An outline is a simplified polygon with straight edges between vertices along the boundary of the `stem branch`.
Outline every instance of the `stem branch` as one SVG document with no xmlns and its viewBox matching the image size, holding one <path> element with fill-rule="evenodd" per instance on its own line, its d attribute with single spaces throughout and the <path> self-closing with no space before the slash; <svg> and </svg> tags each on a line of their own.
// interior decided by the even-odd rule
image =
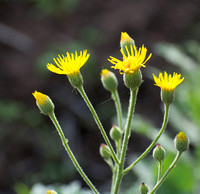
<svg viewBox="0 0 200 194">
<path fill-rule="evenodd" d="M 170 107 L 169 105 L 165 105 L 165 111 L 163 123 L 161 128 L 157 136 L 156 137 L 146 150 L 142 153 L 140 157 L 135 160 L 130 166 L 126 168 L 123 172 L 125 174 L 133 168 L 138 162 L 146 156 L 155 145 L 158 140 L 164 131 L 167 125 L 169 114 L 169 107 Z"/>
<path fill-rule="evenodd" d="M 123 175 L 123 170 L 124 166 L 125 158 L 128 142 L 128 141 L 130 134 L 130 128 L 133 115 L 135 107 L 136 98 L 138 90 L 138 87 L 137 89 L 131 90 L 130 91 L 130 98 L 128 114 L 127 119 L 126 126 L 124 131 L 124 135 L 122 147 L 120 158 L 120 163 L 118 167 L 114 189 L 113 193 L 116 194 L 117 194 L 120 186 Z"/>
<path fill-rule="evenodd" d="M 159 187 L 164 181 L 170 172 L 174 167 L 180 157 L 182 153 L 183 152 L 177 152 L 177 154 L 174 160 L 171 164 L 170 166 L 160 180 L 159 180 L 150 193 L 151 194 L 153 194 Z"/>
<path fill-rule="evenodd" d="M 87 105 L 93 116 L 95 121 L 96 121 L 96 123 L 98 126 L 104 139 L 106 143 L 110 149 L 112 154 L 113 160 L 116 162 L 114 163 L 119 163 L 119 161 L 112 146 L 110 142 L 102 125 L 96 112 L 87 96 L 82 86 L 78 88 L 77 88 Z"/>
<path fill-rule="evenodd" d="M 66 139 L 64 134 L 61 128 L 61 126 L 60 126 L 54 113 L 50 114 L 49 116 L 58 132 L 59 135 L 62 141 L 62 143 L 69 156 L 73 163 L 75 167 L 81 176 L 90 188 L 95 194 L 99 194 L 99 193 L 95 187 L 84 172 L 80 166 L 73 153 L 70 148 L 68 144 L 68 140 Z"/>
</svg>

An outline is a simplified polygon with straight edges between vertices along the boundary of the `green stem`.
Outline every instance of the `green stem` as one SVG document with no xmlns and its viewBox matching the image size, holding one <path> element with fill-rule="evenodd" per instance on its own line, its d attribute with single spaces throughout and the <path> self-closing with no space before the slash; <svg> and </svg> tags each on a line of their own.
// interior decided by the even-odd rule
<svg viewBox="0 0 200 194">
<path fill-rule="evenodd" d="M 150 193 L 151 194 L 153 194 L 159 187 L 164 181 L 168 175 L 175 165 L 180 157 L 182 153 L 183 152 L 177 152 L 177 154 L 174 160 L 168 169 L 162 177 L 157 183 L 154 187 Z"/>
<path fill-rule="evenodd" d="M 118 94 L 117 90 L 114 90 L 112 93 L 112 98 L 114 101 L 117 113 L 118 121 L 118 125 L 121 130 L 123 130 L 122 125 L 122 111 L 120 99 Z M 112 178 L 111 193 L 112 193 L 114 188 L 116 177 L 118 166 L 118 164 L 115 164 L 114 169 L 113 175 Z M 120 157 L 121 145 L 121 139 L 116 142 L 115 140 L 115 142 L 117 151 L 117 155 L 118 159 Z"/>
<path fill-rule="evenodd" d="M 170 107 L 169 105 L 165 105 L 165 111 L 163 123 L 161 128 L 158 134 L 154 140 L 149 146 L 141 155 L 140 157 L 133 162 L 130 166 L 126 168 L 123 172 L 125 174 L 129 171 L 142 159 L 146 156 L 155 145 L 158 140 L 164 131 L 167 125 L 169 114 L 169 107 Z"/>
<path fill-rule="evenodd" d="M 118 167 L 114 189 L 113 193 L 116 194 L 117 194 L 123 177 L 123 170 L 124 166 L 125 158 L 128 142 L 129 137 L 130 133 L 130 128 L 133 115 L 135 107 L 137 93 L 138 91 L 138 89 L 133 89 L 135 90 L 130 90 L 130 98 L 128 114 L 127 119 L 126 126 L 124 132 L 124 136 L 123 140 L 122 149 L 120 157 L 120 163 Z"/>
<path fill-rule="evenodd" d="M 54 113 L 50 114 L 49 116 L 58 132 L 59 135 L 62 141 L 62 143 L 69 156 L 73 163 L 75 167 L 84 180 L 88 185 L 92 191 L 96 194 L 98 194 L 99 193 L 95 187 L 84 172 L 80 166 L 78 162 L 73 154 L 73 153 L 70 148 L 68 144 L 68 140 L 66 139 L 64 134 L 60 126 Z"/>
<path fill-rule="evenodd" d="M 163 164 L 162 161 L 158 161 L 158 175 L 157 182 L 160 180 L 162 172 L 162 168 Z"/>
<path fill-rule="evenodd" d="M 87 105 L 91 112 L 99 128 L 104 139 L 106 143 L 110 149 L 112 154 L 113 160 L 116 162 L 114 163 L 119 163 L 119 161 L 110 142 L 102 125 L 96 112 L 87 96 L 83 88 L 83 86 L 77 88 Z"/>
<path fill-rule="evenodd" d="M 115 90 L 112 92 L 112 96 L 116 107 L 118 120 L 118 125 L 121 130 L 123 130 L 122 127 L 122 110 L 120 101 L 119 96 L 117 90 Z"/>
</svg>

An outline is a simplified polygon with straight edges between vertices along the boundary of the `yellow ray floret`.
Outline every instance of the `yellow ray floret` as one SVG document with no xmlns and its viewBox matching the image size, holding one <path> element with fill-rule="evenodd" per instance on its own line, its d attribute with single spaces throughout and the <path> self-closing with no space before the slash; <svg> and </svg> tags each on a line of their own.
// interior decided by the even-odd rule
<svg viewBox="0 0 200 194">
<path fill-rule="evenodd" d="M 108 74 L 109 72 L 109 70 L 107 69 L 102 69 L 101 74 L 99 75 L 103 76 Z"/>
<path fill-rule="evenodd" d="M 122 42 L 127 41 L 129 41 L 133 39 L 125 32 L 121 32 L 121 40 Z"/>
<path fill-rule="evenodd" d="M 181 78 L 181 74 L 173 73 L 173 77 L 170 73 L 168 76 L 167 72 L 164 72 L 164 77 L 162 73 L 159 74 L 159 77 L 157 77 L 153 74 L 154 79 L 156 87 L 157 86 L 158 86 L 163 90 L 168 91 L 172 91 L 184 80 L 184 76 L 183 78 Z"/>
<path fill-rule="evenodd" d="M 110 55 L 110 59 L 108 59 L 111 63 L 115 65 L 116 66 L 111 66 L 111 68 L 118 69 L 121 71 L 119 72 L 123 71 L 125 73 L 133 73 L 139 70 L 141 66 L 142 67 L 146 67 L 144 64 L 149 60 L 152 54 L 150 54 L 146 60 L 145 60 L 147 52 L 146 46 L 145 48 L 143 44 L 143 46 L 137 50 L 135 46 L 131 45 L 130 46 L 130 51 L 131 51 L 130 53 L 126 45 L 126 50 L 128 55 L 127 57 L 122 49 L 120 50 L 123 56 L 123 61 L 119 61 L 121 60 L 115 58 L 111 56 Z"/>
<path fill-rule="evenodd" d="M 47 64 L 47 68 L 51 71 L 58 74 L 65 74 L 69 76 L 77 74 L 82 66 L 85 64 L 88 59 L 90 55 L 91 54 L 87 54 L 87 50 L 82 51 L 84 52 L 81 51 L 79 56 L 77 53 L 77 51 L 76 50 L 74 55 L 73 53 L 69 54 L 67 51 L 66 55 L 67 54 L 66 56 L 62 55 L 63 56 L 57 55 L 59 56 L 55 59 L 54 57 L 54 61 L 57 66 L 57 67 L 54 65 L 49 63 Z"/>
<path fill-rule="evenodd" d="M 46 104 L 46 103 L 49 99 L 50 98 L 46 95 L 36 91 L 33 93 L 32 93 L 36 100 L 37 101 L 38 105 L 42 105 Z"/>
</svg>

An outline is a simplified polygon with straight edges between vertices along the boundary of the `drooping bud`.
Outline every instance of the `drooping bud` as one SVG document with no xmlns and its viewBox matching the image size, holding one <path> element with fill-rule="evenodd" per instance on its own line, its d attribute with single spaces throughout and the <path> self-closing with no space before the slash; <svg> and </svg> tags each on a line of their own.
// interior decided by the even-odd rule
<svg viewBox="0 0 200 194">
<path fill-rule="evenodd" d="M 143 182 L 140 186 L 139 189 L 140 193 L 143 194 L 147 194 L 149 190 L 148 186 Z"/>
<path fill-rule="evenodd" d="M 56 194 L 58 193 L 53 190 L 50 190 L 45 193 L 47 194 Z"/>
<path fill-rule="evenodd" d="M 33 95 L 35 98 L 36 99 L 36 103 L 38 107 L 41 112 L 42 113 L 46 115 L 49 115 L 53 113 L 54 111 L 54 105 L 50 98 L 46 95 L 36 91 L 33 94 Z"/>
<path fill-rule="evenodd" d="M 119 127 L 118 127 L 115 125 L 114 124 L 110 131 L 110 137 L 115 141 L 116 141 L 120 140 L 122 136 L 122 132 Z"/>
<path fill-rule="evenodd" d="M 105 89 L 111 92 L 114 92 L 112 91 L 116 90 L 117 86 L 118 86 L 118 82 L 116 77 L 114 73 L 106 69 L 103 69 L 101 73 L 101 81 Z"/>
<path fill-rule="evenodd" d="M 135 43 L 133 39 L 125 32 L 121 32 L 121 38 L 120 45 L 125 55 L 128 56 L 128 54 L 127 50 L 128 50 L 130 54 L 131 52 L 131 46 L 135 46 Z"/>
<path fill-rule="evenodd" d="M 166 153 L 163 147 L 159 144 L 156 144 L 158 145 L 154 148 L 153 153 L 153 158 L 159 162 L 163 161 Z"/>
<path fill-rule="evenodd" d="M 111 152 L 108 146 L 104 144 L 101 144 L 100 149 L 100 154 L 103 158 L 107 160 L 111 158 Z"/>
<path fill-rule="evenodd" d="M 189 140 L 187 136 L 186 136 L 184 132 L 179 132 L 175 138 L 175 141 L 174 139 L 176 149 L 180 152 L 182 152 L 186 151 L 189 147 Z"/>
<path fill-rule="evenodd" d="M 123 76 L 124 82 L 127 88 L 128 87 L 130 89 L 135 89 L 139 87 L 141 85 L 142 81 L 142 75 L 140 70 L 137 71 L 133 73 L 124 73 Z"/>
</svg>

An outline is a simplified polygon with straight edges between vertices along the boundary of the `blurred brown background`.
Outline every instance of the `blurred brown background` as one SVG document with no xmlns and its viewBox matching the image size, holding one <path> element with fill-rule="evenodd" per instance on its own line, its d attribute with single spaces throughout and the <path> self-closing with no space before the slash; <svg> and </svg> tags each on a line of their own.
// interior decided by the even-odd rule
<svg viewBox="0 0 200 194">
<path fill-rule="evenodd" d="M 0 0 L 0 131 L 0 193 L 10 194 L 19 191 L 19 185 L 30 188 L 36 183 L 50 184 L 57 183 L 66 184 L 74 180 L 81 180 L 79 175 L 75 171 L 61 144 L 60 140 L 53 126 L 47 117 L 39 113 L 32 95 L 33 90 L 40 91 L 50 96 L 56 107 L 55 111 L 72 148 L 75 154 L 88 175 L 101 192 L 109 191 L 111 174 L 98 152 L 100 144 L 103 140 L 84 102 L 75 90 L 70 86 L 66 77 L 51 73 L 46 68 L 46 64 L 59 54 L 87 49 L 91 56 L 86 65 L 81 69 L 84 79 L 86 92 L 97 110 L 107 132 L 109 132 L 115 112 L 114 106 L 109 93 L 103 89 L 100 80 L 100 72 L 102 68 L 111 68 L 107 60 L 109 56 L 120 58 L 119 44 L 121 32 L 127 32 L 135 41 L 138 47 L 144 44 L 150 53 L 154 54 L 143 71 L 145 80 L 140 89 L 136 111 L 146 117 L 159 128 L 162 120 L 162 115 L 159 89 L 153 86 L 150 73 L 154 68 L 182 72 L 178 67 L 170 66 L 169 62 L 154 53 L 154 44 L 164 41 L 177 44 L 191 39 L 197 42 L 200 40 L 200 27 L 199 0 L 188 0 L 147 0 L 143 1 L 129 0 L 122 1 L 118 0 L 28 0 L 10 0 L 4 1 Z M 135 139 L 130 143 L 129 152 L 141 152 L 150 142 L 139 135 L 135 135 Z M 119 91 L 121 99 L 124 105 L 123 109 L 126 113 L 129 92 L 123 84 L 122 77 L 116 70 L 115 72 L 119 80 Z M 82 182 L 83 187 L 87 186 Z"/>
</svg>

